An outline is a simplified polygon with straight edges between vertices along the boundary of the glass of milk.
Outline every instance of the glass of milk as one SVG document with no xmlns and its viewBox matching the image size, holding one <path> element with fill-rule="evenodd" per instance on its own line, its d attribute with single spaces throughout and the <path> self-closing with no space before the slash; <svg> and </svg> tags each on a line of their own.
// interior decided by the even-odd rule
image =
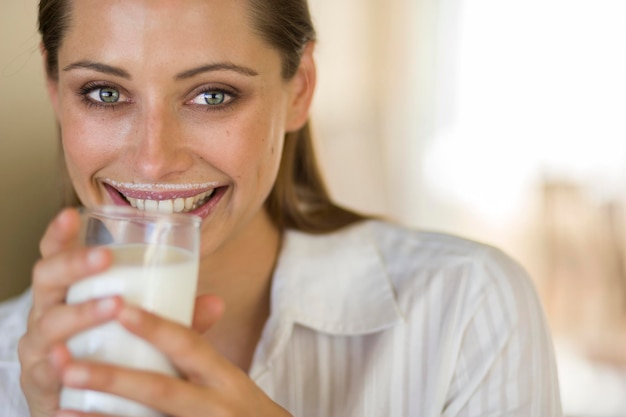
<svg viewBox="0 0 626 417">
<path fill-rule="evenodd" d="M 173 321 L 190 326 L 194 308 L 199 262 L 200 218 L 193 215 L 143 212 L 129 207 L 104 206 L 93 209 L 85 209 L 82 214 L 81 242 L 87 246 L 106 246 L 112 250 L 114 259 L 112 267 L 104 272 L 87 278 L 72 285 L 67 294 L 67 303 L 79 303 L 90 299 L 120 294 L 126 301 Z M 105 362 L 127 367 L 158 372 L 174 376 L 178 373 L 165 356 L 151 345 L 127 331 L 116 320 L 78 334 L 68 341 L 68 346 L 74 358 Z M 136 402 L 108 394 L 94 391 L 63 388 L 61 395 L 61 408 L 73 409 L 88 412 L 135 417 L 162 417 L 162 414 Z"/>
</svg>

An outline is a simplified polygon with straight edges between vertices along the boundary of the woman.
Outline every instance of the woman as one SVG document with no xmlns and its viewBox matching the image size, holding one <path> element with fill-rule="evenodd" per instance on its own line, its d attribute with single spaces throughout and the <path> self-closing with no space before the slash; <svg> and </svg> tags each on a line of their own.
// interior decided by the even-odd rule
<svg viewBox="0 0 626 417">
<path fill-rule="evenodd" d="M 35 265 L 31 292 L 0 309 L 3 337 L 0 389 L 4 417 L 86 416 L 69 410 L 59 410 L 59 392 L 62 386 L 90 389 L 120 395 L 172 416 L 559 416 L 560 410 L 551 342 L 535 294 L 525 274 L 498 250 L 449 236 L 415 232 L 349 212 L 332 204 L 316 170 L 306 122 L 315 85 L 314 34 L 305 0 L 188 0 L 183 3 L 160 0 L 41 0 L 39 19 L 48 90 L 61 130 L 63 148 L 69 176 L 80 202 L 87 207 L 103 204 L 131 205 L 140 210 L 174 210 L 195 213 L 203 218 L 200 274 L 193 329 L 188 329 L 128 305 L 116 297 L 73 305 L 63 303 L 69 285 L 110 266 L 109 252 L 76 248 L 77 211 L 66 208 L 51 224 L 41 242 L 42 259 Z M 165 353 L 182 374 L 180 379 L 72 359 L 64 342 L 80 331 L 114 319 Z M 180 197 L 191 202 L 180 207 Z"/>
</svg>

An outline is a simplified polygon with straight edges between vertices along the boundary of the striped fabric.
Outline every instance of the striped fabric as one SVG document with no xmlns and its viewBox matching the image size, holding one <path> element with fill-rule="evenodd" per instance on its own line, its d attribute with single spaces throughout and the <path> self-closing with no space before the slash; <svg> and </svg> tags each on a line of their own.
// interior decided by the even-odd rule
<svg viewBox="0 0 626 417">
<path fill-rule="evenodd" d="M 536 294 L 526 274 L 511 260 L 496 249 L 447 235 L 412 231 L 383 222 L 369 221 L 329 235 L 314 236 L 293 231 L 287 232 L 272 285 L 272 311 L 256 351 L 250 375 L 267 394 L 297 417 L 380 417 L 384 416 L 431 417 L 509 416 L 540 417 L 561 416 L 557 379 L 552 344 Z M 16 382 L 18 369 L 10 352 L 19 331 L 7 330 L 8 323 L 23 315 L 27 296 L 16 305 L 0 310 L 0 334 L 9 335 L 0 342 L 0 382 L 0 414 L 4 417 L 28 417 Z"/>
<path fill-rule="evenodd" d="M 369 222 L 329 236 L 313 236 L 292 232 L 288 233 L 273 282 L 272 313 L 257 351 L 251 375 L 266 392 L 297 417 L 371 417 L 392 416 L 431 417 L 509 416 L 544 417 L 561 415 L 553 347 L 537 297 L 528 278 L 520 268 L 498 250 L 472 242 L 440 234 L 414 232 L 382 222 Z"/>
</svg>

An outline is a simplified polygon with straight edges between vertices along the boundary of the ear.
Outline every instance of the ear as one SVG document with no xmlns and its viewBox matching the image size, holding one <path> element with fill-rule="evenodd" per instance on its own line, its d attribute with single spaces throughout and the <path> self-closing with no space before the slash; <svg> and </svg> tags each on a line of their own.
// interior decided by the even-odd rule
<svg viewBox="0 0 626 417">
<path fill-rule="evenodd" d="M 44 73 L 46 78 L 46 86 L 49 98 L 51 102 L 54 112 L 58 120 L 59 111 L 58 88 L 58 80 L 51 77 L 47 70 L 47 59 L 48 53 L 42 43 L 40 43 L 40 50 L 44 69 Z"/>
<path fill-rule="evenodd" d="M 287 116 L 286 131 L 295 131 L 301 128 L 307 122 L 309 115 L 309 111 L 313 96 L 316 84 L 316 69 L 313 55 L 314 49 L 314 42 L 310 41 L 306 46 L 302 55 L 300 64 L 296 73 L 289 82 L 291 92 L 290 96 L 289 111 Z"/>
</svg>

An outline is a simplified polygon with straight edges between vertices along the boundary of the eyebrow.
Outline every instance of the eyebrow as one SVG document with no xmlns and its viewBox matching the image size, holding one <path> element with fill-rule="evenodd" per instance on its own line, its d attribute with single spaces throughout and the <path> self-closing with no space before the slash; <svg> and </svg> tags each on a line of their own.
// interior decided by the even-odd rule
<svg viewBox="0 0 626 417">
<path fill-rule="evenodd" d="M 248 76 L 257 76 L 258 74 L 256 71 L 250 68 L 238 65 L 231 63 L 226 62 L 224 63 L 218 63 L 205 65 L 182 72 L 176 75 L 174 79 L 180 80 L 187 79 L 193 77 L 197 75 L 205 72 L 220 71 L 232 71 Z"/>
<path fill-rule="evenodd" d="M 99 72 L 116 76 L 121 77 L 127 79 L 131 79 L 130 74 L 123 69 L 100 63 L 86 60 L 82 60 L 71 64 L 63 68 L 64 71 L 69 71 L 74 69 L 81 68 L 90 69 Z"/>
<path fill-rule="evenodd" d="M 257 76 L 258 72 L 250 68 L 230 63 L 216 63 L 214 64 L 209 64 L 181 72 L 175 76 L 175 79 L 180 80 L 191 78 L 201 73 L 217 71 L 233 71 L 248 76 Z M 80 68 L 88 69 L 103 73 L 121 77 L 127 79 L 131 79 L 130 74 L 125 70 L 105 64 L 86 60 L 82 60 L 71 64 L 63 68 L 64 71 L 68 71 Z"/>
</svg>

